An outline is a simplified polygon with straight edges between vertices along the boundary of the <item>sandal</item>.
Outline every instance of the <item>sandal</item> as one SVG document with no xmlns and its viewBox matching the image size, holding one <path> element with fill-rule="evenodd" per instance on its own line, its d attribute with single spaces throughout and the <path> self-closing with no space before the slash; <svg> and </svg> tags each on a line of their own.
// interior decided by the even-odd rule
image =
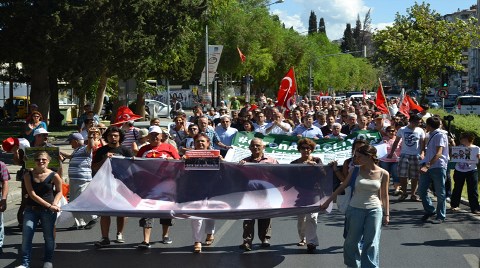
<svg viewBox="0 0 480 268">
<path fill-rule="evenodd" d="M 416 202 L 421 202 L 421 200 L 418 196 L 414 195 L 412 195 L 410 199 L 411 201 Z"/>
<path fill-rule="evenodd" d="M 214 236 L 211 234 L 207 234 L 207 236 L 205 242 L 205 246 L 209 246 L 213 244 L 214 240 Z"/>
<path fill-rule="evenodd" d="M 200 253 L 202 250 L 202 244 L 199 242 L 195 242 L 194 245 L 194 253 Z"/>
<path fill-rule="evenodd" d="M 305 240 L 301 240 L 301 241 L 297 243 L 297 246 L 305 246 L 306 245 L 306 241 Z"/>
</svg>

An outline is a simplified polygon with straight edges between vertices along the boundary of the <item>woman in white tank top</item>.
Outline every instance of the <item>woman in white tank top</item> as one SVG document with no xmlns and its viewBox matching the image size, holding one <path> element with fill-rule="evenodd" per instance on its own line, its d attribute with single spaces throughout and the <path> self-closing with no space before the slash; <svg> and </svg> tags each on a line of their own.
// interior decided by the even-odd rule
<svg viewBox="0 0 480 268">
<path fill-rule="evenodd" d="M 389 177 L 389 173 L 378 166 L 377 152 L 376 148 L 370 145 L 363 145 L 355 151 L 353 160 L 356 165 L 360 166 L 359 172 L 356 178 L 352 178 L 352 169 L 343 184 L 339 187 L 325 203 L 321 205 L 321 209 L 326 209 L 331 201 L 350 184 L 350 180 L 354 180 L 354 190 L 350 204 L 346 212 L 345 228 L 347 233 L 344 244 L 344 264 L 349 267 L 379 267 L 379 247 L 382 222 L 386 226 L 389 222 L 389 199 L 388 195 Z M 363 237 L 364 243 L 361 253 L 359 249 L 359 243 Z"/>
</svg>

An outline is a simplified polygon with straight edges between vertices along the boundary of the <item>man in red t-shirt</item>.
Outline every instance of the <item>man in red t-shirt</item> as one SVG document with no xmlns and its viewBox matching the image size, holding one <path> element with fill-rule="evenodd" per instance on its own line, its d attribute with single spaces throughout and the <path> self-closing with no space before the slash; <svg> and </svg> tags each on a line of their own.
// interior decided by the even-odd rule
<svg viewBox="0 0 480 268">
<path fill-rule="evenodd" d="M 148 136 L 150 144 L 143 146 L 136 155 L 137 157 L 150 158 L 176 159 L 180 159 L 179 153 L 176 148 L 167 142 L 168 137 L 168 133 L 163 131 L 159 126 L 151 126 L 149 129 L 149 134 Z M 149 241 L 150 241 L 151 231 L 153 224 L 153 218 L 140 218 L 139 224 L 143 229 L 144 241 L 137 246 L 142 249 L 148 249 L 151 247 Z M 160 219 L 160 223 L 162 224 L 163 238 L 162 243 L 167 244 L 172 243 L 168 235 L 169 231 L 169 227 L 172 226 L 172 219 Z"/>
</svg>

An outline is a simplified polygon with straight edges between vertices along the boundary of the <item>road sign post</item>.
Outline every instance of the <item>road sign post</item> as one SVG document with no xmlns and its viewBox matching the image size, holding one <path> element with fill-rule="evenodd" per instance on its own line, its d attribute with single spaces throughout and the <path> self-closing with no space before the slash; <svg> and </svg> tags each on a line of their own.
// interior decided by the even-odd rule
<svg viewBox="0 0 480 268">
<path fill-rule="evenodd" d="M 447 88 L 443 88 L 438 90 L 437 94 L 441 99 L 442 97 L 442 109 L 444 109 L 444 104 L 445 98 L 447 98 L 449 94 Z"/>
</svg>

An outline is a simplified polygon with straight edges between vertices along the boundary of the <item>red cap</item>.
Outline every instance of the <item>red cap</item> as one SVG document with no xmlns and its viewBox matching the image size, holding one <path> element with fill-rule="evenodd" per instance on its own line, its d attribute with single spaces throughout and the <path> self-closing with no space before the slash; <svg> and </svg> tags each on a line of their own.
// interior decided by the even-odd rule
<svg viewBox="0 0 480 268">
<path fill-rule="evenodd" d="M 6 139 L 2 142 L 2 147 L 4 151 L 9 152 L 13 149 L 14 146 L 18 146 L 19 144 L 19 140 L 16 138 L 10 137 Z"/>
</svg>

